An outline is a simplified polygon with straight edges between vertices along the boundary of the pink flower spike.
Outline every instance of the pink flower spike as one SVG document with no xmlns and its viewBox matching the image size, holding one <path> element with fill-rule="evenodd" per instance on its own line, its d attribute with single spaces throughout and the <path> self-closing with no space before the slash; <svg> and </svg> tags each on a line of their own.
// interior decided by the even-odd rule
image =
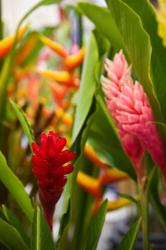
<svg viewBox="0 0 166 250">
<path fill-rule="evenodd" d="M 120 52 L 115 55 L 113 61 L 106 59 L 105 68 L 107 74 L 107 78 L 102 78 L 102 84 L 109 112 L 110 112 L 117 126 L 119 133 L 120 138 L 125 151 L 131 160 L 134 166 L 137 173 L 138 178 L 140 179 L 144 177 L 145 171 L 143 165 L 143 157 L 145 151 L 149 152 L 153 160 L 160 168 L 164 175 L 166 180 L 166 160 L 164 144 L 155 124 L 152 110 L 147 96 L 142 86 L 138 81 L 134 82 L 131 76 L 130 69 L 121 50 Z"/>
</svg>

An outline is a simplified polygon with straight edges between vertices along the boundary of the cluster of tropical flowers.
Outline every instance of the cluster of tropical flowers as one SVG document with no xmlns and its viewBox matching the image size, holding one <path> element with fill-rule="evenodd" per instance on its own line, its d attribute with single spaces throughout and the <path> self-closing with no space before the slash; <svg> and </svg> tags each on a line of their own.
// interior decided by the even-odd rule
<svg viewBox="0 0 166 250">
<path fill-rule="evenodd" d="M 45 27 L 41 30 L 31 30 L 30 24 L 23 25 L 27 17 L 38 8 L 44 6 L 52 4 L 59 4 L 60 1 L 44 0 L 39 2 L 28 11 L 20 22 L 14 35 L 1 39 L 0 44 L 0 179 L 0 249 L 13 249 L 22 250 L 39 249 L 58 250 L 73 249 L 96 249 L 107 214 L 123 207 L 129 206 L 134 212 L 134 223 L 119 243 L 118 249 L 135 249 L 139 232 L 142 231 L 142 241 L 143 249 L 147 250 L 154 249 L 153 243 L 149 239 L 149 214 L 156 212 L 164 231 L 166 226 L 165 189 L 166 173 L 166 139 L 165 125 L 166 121 L 165 100 L 165 62 L 166 58 L 165 35 L 165 1 L 161 0 L 155 7 L 147 0 L 134 1 L 126 0 L 106 0 L 107 8 L 86 2 L 80 2 L 75 6 L 66 8 L 59 6 L 61 21 L 59 27 Z M 89 34 L 88 42 L 83 31 L 82 16 L 89 18 L 96 28 Z M 120 183 L 125 183 L 127 187 L 130 180 L 134 185 L 134 193 L 120 189 Z M 110 187 L 114 187 L 116 198 L 106 197 Z M 10 240 L 6 235 L 10 234 Z"/>
</svg>

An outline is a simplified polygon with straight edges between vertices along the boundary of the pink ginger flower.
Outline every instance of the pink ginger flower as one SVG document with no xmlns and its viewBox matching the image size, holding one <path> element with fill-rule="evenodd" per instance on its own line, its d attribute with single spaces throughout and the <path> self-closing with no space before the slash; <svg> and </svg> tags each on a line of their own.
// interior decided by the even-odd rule
<svg viewBox="0 0 166 250">
<path fill-rule="evenodd" d="M 166 165 L 165 167 L 166 159 L 164 146 L 160 135 L 154 122 L 154 118 L 152 110 L 147 96 L 143 89 L 142 85 L 136 81 L 134 82 L 131 76 L 131 71 L 121 50 L 120 52 L 115 55 L 113 61 L 106 59 L 105 65 L 105 69 L 107 73 L 107 78 L 103 78 L 102 82 L 103 90 L 105 94 L 108 108 L 117 126 L 122 144 L 126 152 L 133 164 L 137 173 L 138 178 L 140 179 L 144 177 L 143 157 L 145 151 L 149 152 L 154 162 L 159 166 L 163 173 L 166 179 Z"/>
</svg>

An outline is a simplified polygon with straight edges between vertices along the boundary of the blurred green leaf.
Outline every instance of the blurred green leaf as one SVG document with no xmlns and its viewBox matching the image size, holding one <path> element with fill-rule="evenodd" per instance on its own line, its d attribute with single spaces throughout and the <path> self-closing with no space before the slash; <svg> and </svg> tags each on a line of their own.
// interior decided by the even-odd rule
<svg viewBox="0 0 166 250">
<path fill-rule="evenodd" d="M 85 2 L 79 2 L 78 5 L 78 7 L 82 13 L 88 17 L 96 26 L 97 29 L 99 33 L 103 35 L 110 41 L 112 45 L 119 49 L 123 47 L 122 40 L 121 36 L 114 20 L 112 16 L 107 8 L 103 8 L 91 3 Z"/>
<path fill-rule="evenodd" d="M 29 248 L 30 244 L 30 241 L 24 230 L 24 227 L 13 212 L 8 209 L 8 208 L 3 205 L 1 209 L 1 211 L 5 220 L 18 231 L 23 239 Z"/>
<path fill-rule="evenodd" d="M 53 240 L 51 235 L 51 231 L 43 216 L 39 207 L 37 207 L 35 211 L 34 216 L 32 227 L 32 246 L 31 250 L 54 250 L 54 245 Z"/>
<path fill-rule="evenodd" d="M 108 112 L 106 105 L 103 100 L 99 95 L 97 98 L 97 108 L 96 112 L 93 117 L 92 126 L 90 130 L 88 139 L 88 143 L 92 145 L 92 146 L 99 156 L 99 157 L 103 158 L 105 162 L 113 167 L 115 167 L 127 173 L 131 177 L 135 180 L 136 178 L 135 172 L 128 158 L 124 152 L 121 144 L 118 137 L 115 126 L 111 118 L 111 116 Z"/>
<path fill-rule="evenodd" d="M 107 210 L 108 201 L 106 200 L 105 200 L 100 207 L 97 213 L 93 216 L 91 220 L 87 231 L 85 247 L 84 245 L 83 250 L 96 250 L 98 241 L 102 230 L 105 219 L 105 217 Z"/>
<path fill-rule="evenodd" d="M 119 245 L 118 250 L 135 250 L 135 246 L 137 238 L 138 233 L 140 228 L 141 223 L 141 219 L 139 219 L 139 220 L 135 222 L 131 228 L 123 238 Z"/>
<path fill-rule="evenodd" d="M 123 2 L 124 2 L 130 6 L 140 17 L 144 28 L 150 36 L 152 48 L 151 66 L 152 72 L 152 77 L 155 88 L 155 92 L 157 96 L 161 106 L 161 110 L 165 121 L 166 121 L 166 107 L 165 102 L 166 90 L 165 86 L 166 82 L 165 74 L 166 56 L 166 49 L 163 45 L 162 39 L 158 36 L 158 25 L 157 23 L 155 10 L 150 1 L 146 0 L 123 0 Z"/>
<path fill-rule="evenodd" d="M 12 226 L 0 218 L 0 242 L 1 242 L 10 249 L 15 250 L 27 250 L 29 249 L 27 245 L 25 243 L 18 231 Z"/>
<path fill-rule="evenodd" d="M 74 143 L 80 131 L 81 130 L 91 106 L 96 87 L 96 83 L 94 75 L 95 69 L 97 63 L 98 57 L 98 51 L 96 41 L 94 35 L 92 34 L 89 41 L 84 62 L 82 74 L 81 79 L 81 86 L 78 95 L 78 101 L 76 106 L 76 110 L 73 128 L 72 135 L 72 142 Z"/>
<path fill-rule="evenodd" d="M 20 122 L 24 132 L 27 137 L 30 147 L 31 147 L 31 145 L 34 140 L 33 132 L 31 127 L 28 121 L 24 112 L 23 111 L 14 101 L 10 100 L 10 102 L 15 112 L 17 117 Z"/>
<path fill-rule="evenodd" d="M 1 152 L 0 153 L 0 179 L 5 186 L 9 191 L 11 195 L 16 201 L 24 213 L 31 222 L 32 222 L 33 214 L 33 208 L 31 204 L 31 201 L 28 195 L 25 191 L 24 187 L 20 180 L 14 174 L 8 166 L 5 158 Z"/>
</svg>

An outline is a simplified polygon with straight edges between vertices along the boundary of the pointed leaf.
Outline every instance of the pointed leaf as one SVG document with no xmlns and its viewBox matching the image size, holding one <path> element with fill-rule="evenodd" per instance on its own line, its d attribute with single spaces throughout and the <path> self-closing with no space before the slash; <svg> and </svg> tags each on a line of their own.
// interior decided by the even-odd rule
<svg viewBox="0 0 166 250">
<path fill-rule="evenodd" d="M 22 238 L 18 231 L 12 226 L 0 218 L 0 242 L 1 242 L 10 249 L 15 250 L 27 250 L 29 249 Z"/>
<path fill-rule="evenodd" d="M 125 235 L 122 240 L 118 248 L 118 250 L 135 250 L 135 246 L 137 238 L 138 233 L 140 228 L 141 223 L 141 219 L 137 220 L 139 221 L 136 221 L 129 231 Z"/>
<path fill-rule="evenodd" d="M 29 220 L 32 221 L 33 213 L 33 208 L 31 204 L 31 201 L 28 195 L 25 191 L 24 187 L 20 180 L 14 174 L 8 166 L 5 158 L 1 152 L 0 153 L 0 179 L 1 181 L 9 191 L 11 195 L 16 201 Z"/>
<path fill-rule="evenodd" d="M 152 59 L 151 57 L 152 63 L 152 73 L 153 81 L 155 88 L 155 92 L 157 96 L 161 106 L 161 110 L 164 117 L 165 122 L 166 120 L 166 108 L 165 104 L 166 88 L 164 87 L 166 83 L 165 73 L 166 57 L 166 49 L 163 44 L 162 40 L 158 35 L 158 25 L 157 23 L 155 10 L 150 1 L 146 0 L 123 0 L 123 3 L 124 2 L 130 6 L 140 17 L 144 28 L 150 36 L 152 48 Z"/>
<path fill-rule="evenodd" d="M 106 0 L 107 3 L 110 10 L 110 14 L 114 17 L 115 22 L 121 35 L 123 42 L 123 48 L 125 53 L 129 61 L 132 65 L 134 71 L 139 82 L 143 85 L 144 89 L 149 97 L 152 106 L 156 117 L 161 121 L 161 116 L 160 105 L 154 93 L 154 87 L 151 80 L 150 75 L 151 53 L 152 51 L 149 34 L 144 30 L 142 25 L 141 20 L 137 14 L 127 5 L 121 0 Z M 108 32 L 112 32 L 109 29 Z"/>
<path fill-rule="evenodd" d="M 114 20 L 112 16 L 107 8 L 103 8 L 91 3 L 85 2 L 79 2 L 78 4 L 79 10 L 91 20 L 96 26 L 96 27 L 100 34 L 104 35 L 111 43 L 114 46 L 119 49 L 122 48 L 123 44 L 122 43 L 122 39 L 118 29 Z M 107 31 L 111 30 L 110 31 L 110 32 Z"/>
<path fill-rule="evenodd" d="M 40 209 L 41 208 L 37 207 L 34 214 L 34 218 L 32 228 L 32 250 L 54 250 L 54 245 L 53 240 L 51 235 L 51 231 L 48 225 L 45 220 L 45 219 L 41 213 Z"/>
<path fill-rule="evenodd" d="M 98 59 L 98 51 L 96 41 L 94 35 L 91 35 L 87 49 L 87 50 L 84 62 L 81 80 L 81 86 L 78 95 L 78 101 L 77 103 L 75 116 L 72 134 L 72 142 L 76 142 L 75 141 L 84 123 L 91 106 L 96 87 L 96 83 L 94 75 L 95 75 L 95 70 Z"/>
<path fill-rule="evenodd" d="M 105 219 L 105 216 L 107 211 L 107 207 L 108 203 L 107 200 L 105 200 L 99 209 L 96 215 L 92 217 L 91 221 L 90 222 L 89 227 L 87 231 L 86 244 L 83 250 L 96 250 L 98 241 L 102 230 Z"/>
<path fill-rule="evenodd" d="M 24 230 L 24 227 L 18 219 L 15 214 L 6 207 L 3 205 L 1 209 L 3 215 L 5 220 L 18 231 L 23 239 L 27 245 L 28 246 L 30 245 L 30 241 Z"/>
<path fill-rule="evenodd" d="M 24 112 L 23 111 L 14 101 L 10 100 L 10 102 L 15 112 L 17 117 L 20 122 L 24 132 L 27 137 L 30 147 L 31 147 L 31 145 L 34 140 L 33 132 L 31 127 L 28 121 Z"/>
</svg>

